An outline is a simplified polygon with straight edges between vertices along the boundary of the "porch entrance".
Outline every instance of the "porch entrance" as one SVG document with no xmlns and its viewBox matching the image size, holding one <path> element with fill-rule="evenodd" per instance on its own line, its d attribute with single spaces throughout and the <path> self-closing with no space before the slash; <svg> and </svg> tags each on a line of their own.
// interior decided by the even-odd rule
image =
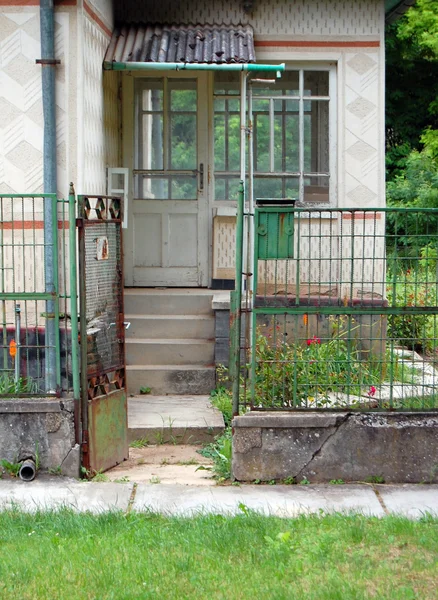
<svg viewBox="0 0 438 600">
<path fill-rule="evenodd" d="M 132 199 L 125 239 L 126 282 L 127 286 L 182 286 L 201 287 L 207 285 L 208 257 L 208 218 L 207 183 L 208 158 L 207 153 L 207 75 L 203 73 L 167 73 L 162 75 L 158 73 L 152 77 L 134 77 L 126 78 L 128 96 L 134 99 L 134 111 L 130 110 L 133 121 L 127 131 L 134 131 L 134 152 L 132 157 L 133 181 Z"/>
</svg>

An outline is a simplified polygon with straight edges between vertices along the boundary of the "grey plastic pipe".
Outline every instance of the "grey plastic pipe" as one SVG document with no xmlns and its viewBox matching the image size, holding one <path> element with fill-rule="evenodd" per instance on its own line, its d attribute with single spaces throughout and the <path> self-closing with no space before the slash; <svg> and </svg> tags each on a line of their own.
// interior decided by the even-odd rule
<svg viewBox="0 0 438 600">
<path fill-rule="evenodd" d="M 22 462 L 18 475 L 22 481 L 28 482 L 32 481 L 36 475 L 36 466 L 35 462 L 31 459 L 27 459 Z"/>
</svg>

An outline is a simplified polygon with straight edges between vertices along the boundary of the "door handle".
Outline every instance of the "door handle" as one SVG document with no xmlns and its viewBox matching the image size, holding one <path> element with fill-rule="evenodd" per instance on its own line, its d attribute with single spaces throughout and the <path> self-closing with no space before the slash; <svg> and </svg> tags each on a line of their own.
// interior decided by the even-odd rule
<svg viewBox="0 0 438 600">
<path fill-rule="evenodd" d="M 204 187 L 204 164 L 202 163 L 200 163 L 199 168 L 199 187 L 200 191 L 203 191 Z"/>
</svg>

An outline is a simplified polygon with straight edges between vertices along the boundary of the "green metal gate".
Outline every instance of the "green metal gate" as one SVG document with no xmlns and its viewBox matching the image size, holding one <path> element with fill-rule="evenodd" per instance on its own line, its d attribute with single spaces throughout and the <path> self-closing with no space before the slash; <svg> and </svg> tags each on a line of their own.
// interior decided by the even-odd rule
<svg viewBox="0 0 438 600">
<path fill-rule="evenodd" d="M 128 457 L 126 377 L 125 362 L 125 329 L 123 303 L 122 211 L 120 198 L 105 197 L 78 196 L 80 312 L 82 425 L 82 440 L 83 466 L 92 473 L 108 469 Z"/>
<path fill-rule="evenodd" d="M 230 369 L 233 380 L 234 413 L 244 410 L 395 410 L 438 409 L 438 211 L 430 209 L 363 208 L 359 209 L 296 207 L 292 201 L 287 205 L 275 205 L 275 200 L 257 204 L 253 215 L 246 214 L 247 219 L 254 218 L 254 246 L 245 252 L 244 243 L 249 236 L 243 235 L 244 209 L 242 188 L 238 216 L 236 281 L 238 285 L 233 297 Z M 243 262 L 243 257 L 253 255 L 253 274 Z"/>
</svg>

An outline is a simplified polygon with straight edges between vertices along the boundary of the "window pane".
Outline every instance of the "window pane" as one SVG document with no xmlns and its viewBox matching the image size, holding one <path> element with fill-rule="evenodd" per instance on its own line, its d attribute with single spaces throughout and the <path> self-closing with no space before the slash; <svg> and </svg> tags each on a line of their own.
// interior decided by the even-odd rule
<svg viewBox="0 0 438 600">
<path fill-rule="evenodd" d="M 297 200 L 299 199 L 299 178 L 297 177 L 295 178 L 287 178 L 285 181 L 285 198 Z"/>
<path fill-rule="evenodd" d="M 329 202 L 329 177 L 323 177 L 305 177 L 304 182 L 304 202 Z"/>
<path fill-rule="evenodd" d="M 329 71 L 304 71 L 304 95 L 309 96 L 329 96 Z"/>
<path fill-rule="evenodd" d="M 222 114 L 215 114 L 214 119 L 214 169 L 222 171 L 226 170 L 226 162 L 225 158 L 226 144 L 226 116 Z"/>
<path fill-rule="evenodd" d="M 285 156 L 285 171 L 290 172 L 299 172 L 299 115 L 288 116 L 288 114 L 285 118 L 285 135 L 286 139 Z"/>
<path fill-rule="evenodd" d="M 216 176 L 215 179 L 215 200 L 228 200 L 236 201 L 238 198 L 238 193 L 240 180 L 234 177 Z"/>
<path fill-rule="evenodd" d="M 269 172 L 270 161 L 269 152 L 270 137 L 269 134 L 269 116 L 264 114 L 259 114 L 254 116 L 254 124 L 253 128 L 254 134 L 254 163 L 256 171 L 265 172 Z"/>
<path fill-rule="evenodd" d="M 171 114 L 170 145 L 170 168 L 183 170 L 188 169 L 195 169 L 197 165 L 196 123 L 196 114 L 191 115 L 175 113 Z"/>
<path fill-rule="evenodd" d="M 141 118 L 141 138 L 139 141 L 139 151 L 137 168 L 142 169 L 163 169 L 163 115 L 159 113 L 144 113 Z"/>
<path fill-rule="evenodd" d="M 254 199 L 262 198 L 275 199 L 279 199 L 284 197 L 283 192 L 282 178 L 266 178 L 254 177 Z"/>
<path fill-rule="evenodd" d="M 305 172 L 310 173 L 329 173 L 329 108 L 328 101 L 312 101 L 310 113 L 305 116 L 304 136 L 305 156 Z"/>
</svg>

